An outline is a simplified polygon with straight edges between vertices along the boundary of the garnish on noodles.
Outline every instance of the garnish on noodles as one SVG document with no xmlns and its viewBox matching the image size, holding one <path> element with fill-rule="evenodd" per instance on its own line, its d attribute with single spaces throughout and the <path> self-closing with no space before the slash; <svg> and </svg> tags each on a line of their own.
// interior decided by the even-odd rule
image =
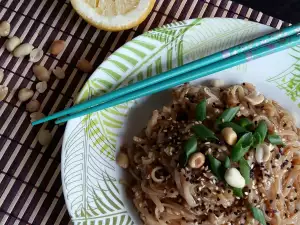
<svg viewBox="0 0 300 225">
<path fill-rule="evenodd" d="M 132 195 L 134 204 L 140 215 L 144 225 L 223 225 L 270 224 L 275 225 L 300 224 L 300 154 L 299 131 L 291 114 L 274 101 L 266 98 L 257 92 L 255 86 L 249 83 L 244 84 L 224 87 L 193 86 L 189 84 L 185 84 L 173 90 L 173 99 L 171 104 L 153 112 L 152 116 L 144 130 L 134 138 L 132 146 L 122 148 L 120 155 L 127 160 L 126 168 L 134 179 L 128 187 Z"/>
</svg>

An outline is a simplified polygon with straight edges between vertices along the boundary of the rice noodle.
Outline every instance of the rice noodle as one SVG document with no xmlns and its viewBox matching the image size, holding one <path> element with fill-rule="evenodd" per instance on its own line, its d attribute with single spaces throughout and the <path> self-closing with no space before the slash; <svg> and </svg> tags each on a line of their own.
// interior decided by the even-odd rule
<svg viewBox="0 0 300 225">
<path fill-rule="evenodd" d="M 133 146 L 128 149 L 129 159 L 129 170 L 135 181 L 130 185 L 134 204 L 139 213 L 144 225 L 242 225 L 258 225 L 247 205 L 251 204 L 261 209 L 267 222 L 272 225 L 300 225 L 300 142 L 299 138 L 300 130 L 295 125 L 295 119 L 275 101 L 267 99 L 256 91 L 254 85 L 246 83 L 225 88 L 198 86 L 192 86 L 186 83 L 172 91 L 173 100 L 170 105 L 164 106 L 162 110 L 155 110 L 145 129 L 138 136 L 134 137 Z M 232 146 L 228 145 L 221 139 L 220 132 L 214 125 L 216 118 L 224 111 L 224 107 L 240 107 L 236 120 L 245 116 L 255 124 L 262 120 L 267 123 L 269 133 L 277 133 L 285 143 L 285 147 L 275 146 L 271 153 L 269 160 L 263 163 L 258 163 L 255 158 L 255 149 L 250 149 L 245 158 L 251 168 L 251 181 L 244 190 L 244 196 L 240 198 L 235 196 L 229 186 L 223 181 L 216 178 L 211 171 L 207 163 L 198 169 L 191 169 L 188 165 L 182 168 L 179 163 L 183 152 L 183 143 L 192 136 L 191 128 L 196 124 L 202 123 L 195 120 L 196 105 L 205 98 L 206 99 L 207 109 L 207 118 L 203 123 L 215 132 L 220 139 L 220 143 L 198 142 L 198 150 L 204 154 L 212 154 L 216 159 L 223 161 L 225 157 L 230 155 Z M 238 167 L 239 163 L 232 163 L 233 166 Z"/>
<path fill-rule="evenodd" d="M 142 164 L 147 165 L 153 163 L 155 159 L 155 154 L 152 152 L 148 152 L 148 156 L 146 157 L 142 156 L 144 157 L 141 157 Z"/>
<path fill-rule="evenodd" d="M 154 182 L 158 183 L 162 183 L 165 179 L 165 178 L 161 176 L 161 177 L 158 178 L 156 175 L 156 173 L 159 169 L 160 170 L 164 168 L 160 166 L 156 167 L 151 171 L 151 177 Z"/>
</svg>

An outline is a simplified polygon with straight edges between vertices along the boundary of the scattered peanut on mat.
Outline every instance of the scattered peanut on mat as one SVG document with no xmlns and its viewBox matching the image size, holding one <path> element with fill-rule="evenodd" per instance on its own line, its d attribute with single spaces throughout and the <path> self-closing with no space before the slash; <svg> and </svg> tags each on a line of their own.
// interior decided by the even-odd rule
<svg viewBox="0 0 300 225">
<path fill-rule="evenodd" d="M 39 81 L 49 81 L 50 77 L 50 73 L 49 72 L 44 66 L 40 65 L 34 65 L 33 68 L 33 72 L 36 77 Z"/>
<path fill-rule="evenodd" d="M 4 86 L 5 85 L 0 85 L 0 101 L 4 100 L 8 92 L 8 87 Z"/>
<path fill-rule="evenodd" d="M 45 146 L 49 144 L 50 144 L 51 140 L 52 140 L 52 136 L 49 130 L 40 130 L 38 134 L 38 140 L 41 145 Z"/>
<path fill-rule="evenodd" d="M 42 113 L 40 112 L 34 112 L 30 114 L 31 122 L 38 120 L 46 116 Z"/>
<path fill-rule="evenodd" d="M 55 40 L 50 47 L 50 48 L 49 52 L 54 55 L 57 55 L 64 50 L 65 46 L 65 41 L 63 40 Z"/>
<path fill-rule="evenodd" d="M 18 93 L 18 97 L 19 101 L 24 102 L 30 99 L 34 94 L 35 93 L 31 90 L 27 88 L 22 88 Z"/>
<path fill-rule="evenodd" d="M 65 77 L 65 72 L 61 67 L 57 67 L 52 71 L 55 76 L 59 79 L 64 79 Z"/>
<path fill-rule="evenodd" d="M 21 42 L 20 38 L 19 38 L 15 36 L 14 36 L 10 38 L 6 41 L 5 45 L 6 49 L 10 52 L 13 52 L 16 48 L 17 47 L 21 44 Z"/>
<path fill-rule="evenodd" d="M 19 37 L 15 36 L 12 37 L 8 38 L 8 39 L 5 44 L 7 51 L 12 52 L 13 56 L 18 57 L 23 57 L 29 55 L 30 55 L 29 61 L 33 62 L 37 62 L 42 58 L 44 53 L 43 50 L 36 48 L 38 49 L 34 49 L 34 48 L 31 44 L 27 43 L 20 44 L 22 42 Z M 0 36 L 5 36 L 6 33 L 10 33 L 9 32 L 8 30 L 7 32 L 8 26 L 10 31 L 10 25 L 6 23 L 5 22 L 7 21 L 3 21 L 1 24 L 0 22 Z"/>
<path fill-rule="evenodd" d="M 29 56 L 29 61 L 35 63 L 39 62 L 43 58 L 44 52 L 42 49 L 36 48 L 30 43 L 22 43 L 22 40 L 16 36 L 8 37 L 10 33 L 11 27 L 9 21 L 2 21 L 0 24 L 0 37 L 7 37 L 5 44 L 5 49 L 9 52 L 15 57 L 21 58 L 22 57 Z M 41 119 L 46 116 L 42 112 L 38 112 L 41 106 L 40 102 L 38 100 L 32 99 L 34 92 L 33 90 L 26 88 L 21 88 L 18 93 L 18 100 L 22 102 L 27 102 L 26 106 L 26 110 L 30 113 L 31 122 Z M 40 82 L 36 82 L 36 91 L 39 93 L 44 93 L 47 89 L 47 82 L 49 81 L 51 73 L 44 66 L 36 64 L 32 68 L 33 72 L 35 76 Z M 58 55 L 64 50 L 66 45 L 64 40 L 55 40 L 51 45 L 49 52 L 53 55 Z M 77 63 L 76 67 L 80 70 L 86 73 L 89 73 L 93 71 L 93 67 L 91 63 L 85 59 L 80 59 Z M 51 133 L 47 130 L 41 130 L 38 135 L 38 141 L 43 145 L 47 145 L 51 142 L 52 137 Z M 60 67 L 55 67 L 52 72 L 56 77 L 58 79 L 64 79 L 66 75 L 64 70 Z M 8 88 L 4 85 L 0 85 L 0 102 L 6 97 L 8 92 Z M 4 75 L 3 70 L 0 70 L 0 83 L 3 79 Z"/>
<path fill-rule="evenodd" d="M 43 50 L 38 48 L 34 49 L 30 54 L 29 57 L 29 61 L 33 62 L 34 63 L 35 63 L 41 60 L 44 54 Z"/>
<path fill-rule="evenodd" d="M 85 59 L 80 59 L 77 63 L 76 67 L 80 70 L 86 73 L 89 73 L 93 71 L 93 67 L 90 62 Z"/>
<path fill-rule="evenodd" d="M 10 31 L 10 23 L 7 21 L 2 21 L 0 24 L 0 37 L 7 37 L 9 35 Z"/>
<path fill-rule="evenodd" d="M 26 110 L 29 112 L 37 112 L 40 108 L 40 104 L 38 100 L 32 100 L 26 104 Z"/>
<path fill-rule="evenodd" d="M 42 82 L 38 82 L 36 85 L 36 88 L 37 92 L 42 93 L 44 93 L 46 91 L 47 87 L 47 82 L 43 81 Z"/>
<path fill-rule="evenodd" d="M 30 54 L 34 48 L 31 44 L 27 43 L 25 43 L 20 45 L 14 49 L 13 54 L 16 57 L 22 57 L 26 56 Z"/>
</svg>

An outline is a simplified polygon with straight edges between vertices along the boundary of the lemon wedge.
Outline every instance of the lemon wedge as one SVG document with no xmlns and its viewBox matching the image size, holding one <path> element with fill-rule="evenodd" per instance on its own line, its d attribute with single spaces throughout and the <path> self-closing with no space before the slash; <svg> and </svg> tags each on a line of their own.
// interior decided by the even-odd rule
<svg viewBox="0 0 300 225">
<path fill-rule="evenodd" d="M 155 0 L 70 0 L 73 7 L 81 17 L 83 17 L 87 22 L 96 27 L 100 29 L 111 31 L 117 31 L 129 29 L 133 27 L 138 25 L 144 21 L 151 11 L 155 3 Z"/>
</svg>

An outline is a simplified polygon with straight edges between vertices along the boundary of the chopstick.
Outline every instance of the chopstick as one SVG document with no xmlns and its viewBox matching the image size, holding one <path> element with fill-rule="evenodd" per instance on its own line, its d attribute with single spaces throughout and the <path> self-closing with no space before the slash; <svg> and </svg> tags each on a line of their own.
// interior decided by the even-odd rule
<svg viewBox="0 0 300 225">
<path fill-rule="evenodd" d="M 116 90 L 101 96 L 91 99 L 87 101 L 64 110 L 53 114 L 33 122 L 32 125 L 35 125 L 52 120 L 57 118 L 83 110 L 114 99 L 132 92 L 163 81 L 197 69 L 222 60 L 235 55 L 240 54 L 267 44 L 295 34 L 300 32 L 300 23 L 293 26 L 288 27 L 281 30 L 265 36 L 257 38 L 253 40 L 228 49 L 203 58 L 173 69 L 152 77 Z"/>
<path fill-rule="evenodd" d="M 243 53 L 239 54 L 223 60 L 219 62 L 211 64 L 196 70 L 188 72 L 161 82 L 158 84 L 148 86 L 142 89 L 137 90 L 110 101 L 84 110 L 62 118 L 61 118 L 54 122 L 57 124 L 65 122 L 71 119 L 75 118 L 114 106 L 132 100 L 149 95 L 168 89 L 187 82 L 221 71 L 232 67 L 246 62 L 252 60 L 257 59 L 270 54 L 295 46 L 300 44 L 300 35 L 296 35 L 298 34 L 282 39 L 274 43 Z"/>
</svg>

